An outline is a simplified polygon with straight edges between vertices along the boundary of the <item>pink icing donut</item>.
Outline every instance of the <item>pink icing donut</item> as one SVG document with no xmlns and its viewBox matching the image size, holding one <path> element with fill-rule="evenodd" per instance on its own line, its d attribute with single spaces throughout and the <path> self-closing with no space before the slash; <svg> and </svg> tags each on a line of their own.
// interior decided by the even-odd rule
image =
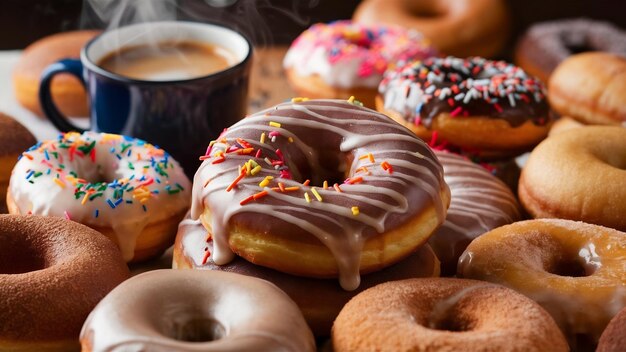
<svg viewBox="0 0 626 352">
<path fill-rule="evenodd" d="M 284 66 L 293 88 L 300 94 L 312 98 L 347 98 L 352 94 L 368 106 L 372 106 L 377 87 L 383 77 L 383 73 L 389 68 L 404 64 L 412 59 L 423 59 L 437 54 L 437 52 L 419 32 L 392 26 L 364 25 L 344 20 L 327 24 L 319 23 L 314 25 L 300 35 L 292 44 L 284 60 Z"/>
</svg>

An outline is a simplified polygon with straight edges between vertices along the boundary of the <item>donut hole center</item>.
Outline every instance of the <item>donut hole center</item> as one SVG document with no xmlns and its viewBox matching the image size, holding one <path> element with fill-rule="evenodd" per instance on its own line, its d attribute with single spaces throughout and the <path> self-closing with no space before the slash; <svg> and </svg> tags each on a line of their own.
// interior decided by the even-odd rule
<svg viewBox="0 0 626 352">
<path fill-rule="evenodd" d="M 593 51 L 596 50 L 592 48 L 585 43 L 568 43 L 567 45 L 566 43 L 566 48 L 572 55 L 587 52 Z"/>
<path fill-rule="evenodd" d="M 593 243 L 589 243 L 578 249 L 576 253 L 570 253 L 554 260 L 548 266 L 547 271 L 552 274 L 567 277 L 585 277 L 594 274 L 601 266 L 600 258 Z"/>
<path fill-rule="evenodd" d="M 115 177 L 111 175 L 106 175 L 102 167 L 98 164 L 97 166 L 89 162 L 90 163 L 80 163 L 75 166 L 75 170 L 77 177 L 86 181 L 91 184 L 108 183 L 112 182 Z"/>
<path fill-rule="evenodd" d="M 548 271 L 552 274 L 560 276 L 575 277 L 584 277 L 589 275 L 586 271 L 584 266 L 577 260 L 573 259 L 567 260 L 561 260 L 556 262 L 552 266 Z"/>
<path fill-rule="evenodd" d="M 48 261 L 40 248 L 34 243 L 23 240 L 23 236 L 9 236 L 14 238 L 2 239 L 2 244 L 0 247 L 0 274 L 20 274 L 46 269 Z"/>
<path fill-rule="evenodd" d="M 428 327 L 435 330 L 457 332 L 462 332 L 469 331 L 473 330 L 473 323 L 460 319 L 451 315 L 447 315 L 447 316 L 431 321 Z"/>
<path fill-rule="evenodd" d="M 347 155 L 328 150 L 320 150 L 318 152 L 317 165 L 309 165 L 309 169 L 303 171 L 302 175 L 301 175 L 295 179 L 299 182 L 305 182 L 308 178 L 311 186 L 322 187 L 325 180 L 330 188 L 336 183 L 340 185 L 345 181 L 351 162 L 351 158 Z"/>
<path fill-rule="evenodd" d="M 166 335 L 178 341 L 191 342 L 207 342 L 219 340 L 226 335 L 226 331 L 223 325 L 211 318 L 193 317 L 183 321 L 174 322 L 170 329 Z"/>
<path fill-rule="evenodd" d="M 425 1 L 405 0 L 405 7 L 412 16 L 422 18 L 435 18 L 444 16 L 446 13 L 445 7 L 436 5 L 439 2 Z"/>
</svg>

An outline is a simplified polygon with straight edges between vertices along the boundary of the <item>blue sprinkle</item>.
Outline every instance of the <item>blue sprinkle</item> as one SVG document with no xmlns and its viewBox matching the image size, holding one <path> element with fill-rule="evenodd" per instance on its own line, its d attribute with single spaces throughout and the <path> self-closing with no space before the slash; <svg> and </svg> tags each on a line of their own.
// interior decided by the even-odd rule
<svg viewBox="0 0 626 352">
<path fill-rule="evenodd" d="M 161 182 L 159 178 L 155 178 L 155 181 L 160 184 Z"/>
<path fill-rule="evenodd" d="M 44 148 L 44 153 L 46 160 L 50 160 L 48 151 L 45 149 Z"/>
<path fill-rule="evenodd" d="M 115 152 L 115 148 L 113 147 L 111 147 L 109 151 L 111 152 L 109 153 L 114 153 Z"/>
<path fill-rule="evenodd" d="M 421 101 L 417 107 L 416 106 L 415 112 L 419 114 L 420 113 L 422 109 L 424 104 Z"/>
<path fill-rule="evenodd" d="M 132 174 L 130 178 L 129 176 L 129 180 L 130 180 L 134 179 L 135 175 L 134 173 L 133 176 Z"/>
<path fill-rule="evenodd" d="M 118 199 L 117 199 L 114 205 L 117 206 L 124 201 L 122 200 L 124 199 L 120 198 Z"/>
<path fill-rule="evenodd" d="M 46 173 L 48 176 L 51 172 L 51 169 L 48 169 Z"/>
<path fill-rule="evenodd" d="M 144 212 L 148 211 L 147 210 L 146 206 L 144 205 L 142 205 Z"/>
<path fill-rule="evenodd" d="M 134 202 L 131 200 L 126 200 L 127 205 L 128 204 L 132 204 Z"/>
<path fill-rule="evenodd" d="M 109 199 L 107 199 L 107 202 L 112 209 L 115 209 L 116 205 Z"/>
<path fill-rule="evenodd" d="M 152 193 L 157 194 L 159 194 L 159 191 L 158 190 L 154 190 L 153 192 L 152 190 Z"/>
<path fill-rule="evenodd" d="M 32 178 L 32 176 L 35 172 L 36 171 L 32 170 L 27 174 L 26 179 L 28 180 L 31 176 Z"/>
<path fill-rule="evenodd" d="M 130 148 L 127 153 L 127 157 L 130 157 L 131 155 L 132 151 Z"/>
<path fill-rule="evenodd" d="M 122 160 L 122 158 L 120 154 L 116 154 L 116 157 L 120 160 Z"/>
<path fill-rule="evenodd" d="M 98 218 L 99 214 L 99 210 L 97 208 L 95 211 L 94 217 L 97 218 Z"/>
</svg>

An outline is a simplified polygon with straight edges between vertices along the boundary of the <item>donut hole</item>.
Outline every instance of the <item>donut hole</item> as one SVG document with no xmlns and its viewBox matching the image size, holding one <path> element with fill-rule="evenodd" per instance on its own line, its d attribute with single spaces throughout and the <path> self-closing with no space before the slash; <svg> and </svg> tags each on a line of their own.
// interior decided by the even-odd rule
<svg viewBox="0 0 626 352">
<path fill-rule="evenodd" d="M 462 332 L 469 331 L 473 330 L 473 323 L 459 318 L 450 314 L 430 322 L 429 328 L 436 330 L 454 332 Z"/>
<path fill-rule="evenodd" d="M 415 17 L 426 18 L 435 18 L 444 16 L 446 13 L 446 9 L 437 2 L 430 1 L 405 1 L 405 7 L 411 15 Z"/>
<path fill-rule="evenodd" d="M 214 319 L 201 317 L 189 317 L 188 319 L 174 322 L 165 333 L 166 336 L 179 341 L 192 342 L 207 342 L 219 340 L 226 335 L 226 330 L 223 325 Z"/>
<path fill-rule="evenodd" d="M 42 249 L 37 244 L 27 240 L 24 236 L 7 236 L 7 238 L 0 237 L 0 241 L 2 244 L 0 247 L 0 274 L 19 274 L 31 272 L 44 269 L 48 266 L 48 261 Z"/>
<path fill-rule="evenodd" d="M 326 150 L 320 150 L 318 153 L 317 165 L 309 165 L 307 170 L 303 170 L 299 180 L 296 176 L 297 181 L 302 183 L 308 179 L 311 181 L 312 186 L 322 187 L 324 182 L 327 181 L 328 185 L 332 187 L 333 183 L 342 184 L 348 176 L 347 175 L 351 159 L 348 155 L 334 151 Z"/>
<path fill-rule="evenodd" d="M 557 262 L 547 271 L 552 274 L 560 276 L 576 277 L 580 277 L 589 276 L 586 272 L 585 268 L 581 263 L 576 260 L 564 260 Z"/>
<path fill-rule="evenodd" d="M 572 55 L 587 52 L 593 51 L 597 50 L 589 46 L 585 43 L 566 43 L 565 47 Z"/>
<path fill-rule="evenodd" d="M 78 177 L 85 180 L 89 183 L 93 184 L 104 183 L 108 183 L 112 182 L 116 177 L 113 175 L 107 175 L 99 164 L 95 167 L 91 162 L 81 162 L 74 165 L 74 171 Z"/>
</svg>

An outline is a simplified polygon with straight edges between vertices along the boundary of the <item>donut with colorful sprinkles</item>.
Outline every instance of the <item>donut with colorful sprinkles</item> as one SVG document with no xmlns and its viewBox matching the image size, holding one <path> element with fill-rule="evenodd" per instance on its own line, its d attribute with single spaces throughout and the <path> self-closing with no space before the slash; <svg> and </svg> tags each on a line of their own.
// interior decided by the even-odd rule
<svg viewBox="0 0 626 352">
<path fill-rule="evenodd" d="M 211 258 L 218 266 L 230 262 L 236 254 L 252 263 L 294 275 L 323 278 L 339 277 L 340 284 L 346 291 L 359 287 L 360 274 L 376 271 L 395 263 L 415 252 L 444 220 L 450 200 L 449 188 L 444 181 L 442 168 L 430 148 L 406 129 L 380 113 L 363 107 L 354 100 L 318 100 L 294 99 L 248 117 L 236 123 L 210 144 L 203 161 L 194 179 L 191 213 L 192 220 L 200 218 L 213 240 L 214 248 Z"/>
<path fill-rule="evenodd" d="M 178 224 L 189 207 L 190 183 L 179 164 L 163 150 L 141 140 L 119 135 L 90 132 L 82 133 L 71 132 L 59 135 L 57 139 L 41 142 L 24 152 L 12 172 L 7 199 L 9 211 L 13 214 L 31 214 L 64 217 L 91 227 L 103 233 L 119 246 L 126 261 L 141 261 L 160 254 L 173 243 Z"/>
<path fill-rule="evenodd" d="M 414 60 L 425 59 L 438 53 L 419 32 L 393 26 L 365 25 L 343 20 L 327 24 L 319 23 L 312 26 L 304 32 L 293 42 L 284 59 L 284 65 L 290 84 L 299 95 L 314 98 L 333 98 L 344 99 L 355 96 L 367 106 L 373 108 L 378 85 L 382 79 L 385 70 Z"/>
<path fill-rule="evenodd" d="M 497 158 L 517 155 L 531 148 L 546 137 L 551 121 L 544 85 L 537 79 L 528 75 L 520 68 L 502 61 L 493 61 L 478 57 L 465 59 L 446 57 L 413 62 L 395 70 L 388 70 L 380 85 L 376 108 L 410 129 L 423 139 L 437 138 L 476 156 Z"/>
</svg>

